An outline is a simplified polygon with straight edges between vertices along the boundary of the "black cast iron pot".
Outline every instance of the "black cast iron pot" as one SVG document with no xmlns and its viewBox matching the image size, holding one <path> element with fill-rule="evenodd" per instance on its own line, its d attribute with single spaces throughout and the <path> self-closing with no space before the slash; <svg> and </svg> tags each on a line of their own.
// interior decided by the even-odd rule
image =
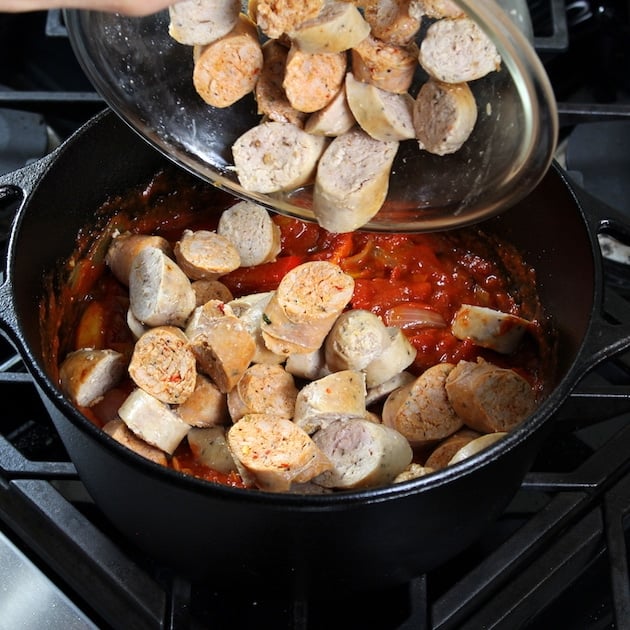
<svg viewBox="0 0 630 630">
<path fill-rule="evenodd" d="M 559 332 L 558 380 L 535 414 L 508 436 L 473 458 L 421 479 L 372 490 L 313 496 L 274 494 L 215 485 L 165 469 L 142 458 L 115 442 L 79 413 L 50 377 L 43 360 L 38 313 L 44 274 L 72 252 L 78 230 L 90 222 L 92 212 L 111 194 L 123 192 L 149 178 L 166 160 L 107 110 L 92 119 L 52 154 L 27 168 L 0 178 L 0 201 L 23 197 L 10 236 L 6 278 L 0 289 L 0 327 L 20 352 L 37 385 L 50 415 L 87 490 L 110 521 L 141 549 L 193 577 L 237 589 L 261 591 L 267 586 L 319 593 L 387 586 L 404 582 L 445 562 L 475 541 L 492 521 L 498 518 L 516 492 L 550 429 L 554 414 L 580 379 L 601 360 L 630 346 L 630 326 L 606 324 L 600 312 L 602 273 L 596 234 L 602 229 L 626 231 L 617 221 L 602 214 L 599 205 L 573 188 L 555 164 L 534 192 L 515 207 L 483 225 L 513 242 L 537 270 L 541 299 Z"/>
</svg>

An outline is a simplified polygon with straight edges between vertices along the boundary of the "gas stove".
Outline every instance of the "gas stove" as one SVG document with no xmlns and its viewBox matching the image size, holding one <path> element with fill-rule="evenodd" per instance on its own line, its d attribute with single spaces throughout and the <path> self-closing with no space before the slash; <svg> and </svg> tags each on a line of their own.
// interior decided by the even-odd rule
<svg viewBox="0 0 630 630">
<path fill-rule="evenodd" d="M 222 591 L 191 581 L 134 548 L 113 529 L 85 491 L 38 396 L 33 381 L 9 342 L 0 338 L 0 394 L 18 408 L 0 415 L 0 630 L 111 628 L 183 629 L 268 627 L 307 630 L 365 627 L 396 630 L 598 628 L 630 628 L 630 600 L 626 519 L 630 506 L 630 353 L 614 357 L 586 376 L 552 420 L 553 430 L 511 504 L 479 541 L 442 566 L 402 586 L 373 593 L 343 593 L 324 600 L 280 594 L 276 597 L 245 598 L 230 584 Z M 583 0 L 530 0 L 536 47 L 547 68 L 559 102 L 561 132 L 558 160 L 589 192 L 630 216 L 628 131 L 630 115 L 627 63 L 630 46 L 627 9 L 620 2 L 594 3 Z M 43 156 L 105 106 L 82 74 L 70 50 L 60 11 L 9 16 L 0 14 L 0 46 L 12 52 L 0 56 L 0 172 L 11 171 Z M 623 244 L 606 242 L 605 313 L 613 320 L 630 323 L 630 273 L 624 264 Z M 5 238 L 15 206 L 0 211 L 0 243 Z"/>
</svg>

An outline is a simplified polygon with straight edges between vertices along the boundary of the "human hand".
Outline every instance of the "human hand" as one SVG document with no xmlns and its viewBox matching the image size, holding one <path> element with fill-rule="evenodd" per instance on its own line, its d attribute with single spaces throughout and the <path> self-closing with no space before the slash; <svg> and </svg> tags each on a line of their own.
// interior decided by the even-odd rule
<svg viewBox="0 0 630 630">
<path fill-rule="evenodd" d="M 175 0 L 0 0 L 0 12 L 16 13 L 59 8 L 85 9 L 99 11 L 120 13 L 131 16 L 139 16 L 148 15 L 159 11 L 174 3 Z"/>
</svg>

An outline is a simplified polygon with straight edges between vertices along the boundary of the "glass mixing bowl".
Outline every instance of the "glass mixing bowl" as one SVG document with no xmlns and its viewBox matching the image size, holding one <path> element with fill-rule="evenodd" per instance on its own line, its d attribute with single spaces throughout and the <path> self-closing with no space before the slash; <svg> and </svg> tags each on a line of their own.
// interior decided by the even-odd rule
<svg viewBox="0 0 630 630">
<path fill-rule="evenodd" d="M 525 33 L 494 0 L 455 0 L 493 40 L 502 59 L 501 69 L 469 83 L 477 102 L 478 116 L 474 131 L 460 150 L 450 155 L 438 156 L 420 150 L 416 140 L 402 140 L 393 165 L 387 198 L 380 211 L 362 229 L 376 231 L 421 232 L 449 229 L 482 221 L 514 205 L 536 186 L 552 162 L 558 134 L 557 107 L 547 73 Z M 261 120 L 252 94 L 228 108 L 217 108 L 207 105 L 195 92 L 192 80 L 193 59 L 192 47 L 179 44 L 168 34 L 168 10 L 142 18 L 90 11 L 66 10 L 64 15 L 72 47 L 86 75 L 109 106 L 150 144 L 180 166 L 244 199 L 253 200 L 282 214 L 313 221 L 311 186 L 284 193 L 262 194 L 249 192 L 240 185 L 234 169 L 230 148 L 238 137 Z M 410 91 L 413 97 L 426 77 L 420 67 Z"/>
</svg>

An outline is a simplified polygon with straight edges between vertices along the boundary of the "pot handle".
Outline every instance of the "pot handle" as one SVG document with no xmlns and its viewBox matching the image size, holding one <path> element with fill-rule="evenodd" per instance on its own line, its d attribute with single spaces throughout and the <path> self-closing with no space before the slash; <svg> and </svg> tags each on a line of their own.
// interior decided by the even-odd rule
<svg viewBox="0 0 630 630">
<path fill-rule="evenodd" d="M 604 302 L 604 295 L 600 304 L 593 310 L 591 332 L 585 342 L 583 350 L 584 364 L 586 372 L 590 371 L 600 363 L 614 355 L 630 348 L 630 304 L 627 305 L 627 313 L 616 321 L 610 321 L 614 318 L 605 315 Z M 571 176 L 567 174 L 573 193 L 581 208 L 585 209 L 584 214 L 592 234 L 598 235 L 603 234 L 609 235 L 624 244 L 630 245 L 630 227 L 629 218 L 619 211 L 584 190 Z"/>
<path fill-rule="evenodd" d="M 39 180 L 44 174 L 53 160 L 58 150 L 57 149 L 38 160 L 29 164 L 21 169 L 0 175 L 0 217 L 6 213 L 7 218 L 11 217 L 12 228 L 25 203 Z M 12 340 L 16 338 L 18 330 L 12 292 L 6 271 L 8 267 L 9 255 L 7 252 L 4 263 L 5 273 L 1 274 L 0 293 L 0 327 Z"/>
</svg>

